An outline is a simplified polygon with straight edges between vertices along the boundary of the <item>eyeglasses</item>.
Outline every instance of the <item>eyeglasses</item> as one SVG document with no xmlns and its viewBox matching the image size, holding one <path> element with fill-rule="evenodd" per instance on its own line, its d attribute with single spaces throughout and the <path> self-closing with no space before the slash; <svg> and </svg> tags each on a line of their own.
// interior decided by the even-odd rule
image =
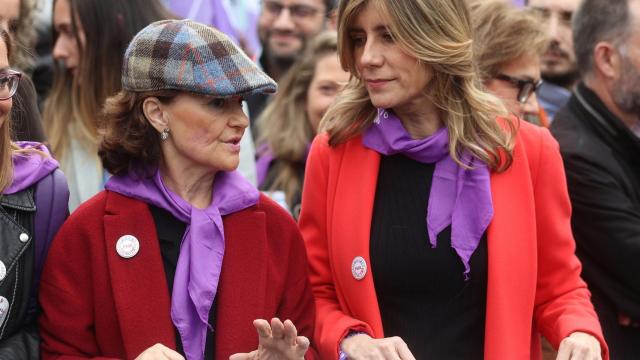
<svg viewBox="0 0 640 360">
<path fill-rule="evenodd" d="M 279 2 L 275 1 L 264 1 L 263 4 L 264 10 L 271 16 L 275 18 L 279 16 L 283 10 L 288 9 L 291 16 L 293 20 L 297 21 L 309 19 L 322 10 L 315 7 L 307 5 L 301 4 L 295 4 L 287 6 Z"/>
<path fill-rule="evenodd" d="M 539 88 L 543 81 L 541 80 L 524 79 L 520 79 L 503 74 L 498 74 L 493 77 L 499 80 L 505 81 L 510 83 L 519 90 L 517 97 L 518 102 L 522 104 L 526 103 L 530 96 Z"/>
<path fill-rule="evenodd" d="M 15 94 L 19 84 L 22 74 L 22 73 L 12 70 L 7 70 L 0 74 L 0 100 L 6 100 L 11 98 Z"/>
</svg>

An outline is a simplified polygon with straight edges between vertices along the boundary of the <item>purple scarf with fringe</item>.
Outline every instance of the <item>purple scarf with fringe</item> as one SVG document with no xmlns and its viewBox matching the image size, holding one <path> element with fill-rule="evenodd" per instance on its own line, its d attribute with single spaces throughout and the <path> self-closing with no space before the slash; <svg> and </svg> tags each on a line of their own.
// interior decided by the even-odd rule
<svg viewBox="0 0 640 360">
<path fill-rule="evenodd" d="M 458 165 L 451 157 L 449 151 L 449 136 L 447 128 L 443 127 L 427 138 L 416 140 L 412 139 L 397 116 L 391 110 L 379 109 L 376 121 L 363 133 L 363 145 L 384 155 L 402 154 L 420 163 L 435 163 L 435 167 L 426 216 L 427 232 L 431 246 L 435 247 L 437 243 L 437 235 L 448 226 L 452 225 L 451 238 L 451 245 L 463 262 L 465 269 L 464 275 L 467 279 L 470 271 L 469 261 L 493 217 L 493 211 L 489 168 L 465 150 L 461 157 L 462 162 L 471 168 L 466 169 Z"/>
</svg>

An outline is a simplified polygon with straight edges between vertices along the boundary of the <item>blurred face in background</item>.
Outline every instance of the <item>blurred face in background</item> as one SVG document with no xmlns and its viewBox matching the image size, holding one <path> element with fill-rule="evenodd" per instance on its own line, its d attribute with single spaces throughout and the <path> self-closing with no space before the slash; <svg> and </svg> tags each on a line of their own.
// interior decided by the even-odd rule
<svg viewBox="0 0 640 360">
<path fill-rule="evenodd" d="M 52 53 L 54 59 L 62 62 L 69 73 L 75 77 L 77 74 L 81 59 L 81 53 L 80 48 L 85 46 L 86 41 L 82 26 L 77 16 L 73 14 L 69 0 L 56 0 L 53 11 L 53 25 L 57 36 Z M 77 32 L 74 32 L 72 18 L 76 17 L 75 25 L 76 23 Z"/>
<path fill-rule="evenodd" d="M 277 61 L 293 62 L 304 47 L 307 40 L 318 34 L 324 27 L 326 16 L 326 10 L 324 0 L 263 0 L 262 8 L 258 23 L 258 32 L 263 49 L 269 57 Z"/>
<path fill-rule="evenodd" d="M 21 0 L 0 0 L 0 28 L 2 28 L 9 32 L 14 37 L 20 15 L 20 8 Z"/>
<path fill-rule="evenodd" d="M 573 48 L 573 42 L 571 25 L 571 21 L 573 14 L 577 9 L 581 0 L 529 0 L 529 6 L 537 11 L 547 19 L 548 33 L 550 40 L 549 47 L 542 57 L 541 69 L 543 78 L 547 81 L 563 87 L 570 87 L 574 83 L 578 76 L 577 66 Z"/>
<path fill-rule="evenodd" d="M 334 101 L 336 97 L 349 80 L 349 73 L 344 71 L 340 65 L 337 53 L 326 54 L 317 60 L 313 77 L 307 92 L 306 107 L 306 111 L 309 121 L 314 133 L 317 133 L 319 123 L 329 107 Z"/>
<path fill-rule="evenodd" d="M 539 108 L 535 93 L 536 87 L 540 80 L 541 74 L 540 60 L 535 56 L 524 56 L 502 66 L 498 75 L 484 83 L 488 90 L 501 99 L 508 111 L 520 118 L 524 118 L 529 115 L 538 116 Z"/>
</svg>

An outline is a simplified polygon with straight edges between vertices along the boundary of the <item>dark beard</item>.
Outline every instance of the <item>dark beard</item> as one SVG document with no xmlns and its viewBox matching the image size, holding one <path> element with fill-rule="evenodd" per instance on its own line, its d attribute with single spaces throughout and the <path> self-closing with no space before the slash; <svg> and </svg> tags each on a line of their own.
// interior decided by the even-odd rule
<svg viewBox="0 0 640 360">
<path fill-rule="evenodd" d="M 612 96 L 613 100 L 618 107 L 625 112 L 631 114 L 640 114 L 640 69 L 635 68 L 632 62 L 627 57 L 623 57 L 622 68 L 622 75 L 614 85 Z"/>
<path fill-rule="evenodd" d="M 579 78 L 579 74 L 577 70 L 573 70 L 563 74 L 553 74 L 549 75 L 541 74 L 544 81 L 555 85 L 569 89 L 574 85 Z"/>
</svg>

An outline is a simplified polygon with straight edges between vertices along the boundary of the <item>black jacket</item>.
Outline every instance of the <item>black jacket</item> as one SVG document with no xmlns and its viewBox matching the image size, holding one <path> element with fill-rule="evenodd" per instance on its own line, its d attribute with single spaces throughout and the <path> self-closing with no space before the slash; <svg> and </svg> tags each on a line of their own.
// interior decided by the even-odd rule
<svg viewBox="0 0 640 360">
<path fill-rule="evenodd" d="M 621 326 L 618 318 L 621 314 L 627 316 L 640 325 L 640 141 L 621 120 L 612 114 L 593 91 L 580 84 L 565 107 L 558 112 L 550 130 L 559 142 L 566 171 L 568 186 L 573 209 L 572 224 L 577 246 L 577 254 L 583 264 L 583 275 L 593 294 L 593 302 L 602 324 L 605 337 L 610 347 L 612 359 L 640 359 L 640 329 L 632 326 Z"/>
<path fill-rule="evenodd" d="M 0 199 L 0 328 L 0 359 L 39 359 L 39 338 L 36 323 L 36 311 L 37 307 L 33 289 L 35 252 L 34 231 L 34 217 L 36 209 L 33 191 L 34 186 L 12 195 L 3 195 Z"/>
</svg>

